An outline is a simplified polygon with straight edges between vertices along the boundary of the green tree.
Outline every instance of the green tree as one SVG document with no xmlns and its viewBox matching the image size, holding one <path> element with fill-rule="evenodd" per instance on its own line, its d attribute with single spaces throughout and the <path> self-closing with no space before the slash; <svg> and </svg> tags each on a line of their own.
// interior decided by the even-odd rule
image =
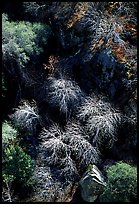
<svg viewBox="0 0 139 204">
<path fill-rule="evenodd" d="M 30 178 L 32 175 L 33 171 L 34 163 L 30 156 L 24 152 L 22 148 L 17 144 L 16 145 L 12 144 L 9 144 L 7 148 L 3 150 L 3 176 L 4 180 L 10 181 L 12 177 L 12 180 L 17 180 L 15 181 L 21 182 L 21 184 L 25 185 L 25 186 L 30 184 Z"/>
<path fill-rule="evenodd" d="M 8 201 L 12 202 L 13 200 L 14 184 L 16 183 L 20 183 L 21 187 L 30 187 L 32 186 L 34 181 L 31 179 L 34 169 L 35 164 L 34 162 L 28 154 L 24 151 L 22 147 L 19 146 L 19 143 L 17 139 L 17 134 L 18 134 L 17 130 L 13 128 L 11 124 L 6 121 L 2 124 L 2 142 L 3 146 L 2 157 L 2 176 L 3 188 L 3 192 L 2 197 L 3 195 L 3 201 Z"/>
<path fill-rule="evenodd" d="M 122 162 L 118 162 L 114 165 L 113 165 L 107 169 L 107 171 L 108 183 L 104 192 L 100 197 L 100 202 L 131 202 L 136 200 L 137 198 L 137 171 L 136 167 L 130 166 L 129 164 Z"/>
<path fill-rule="evenodd" d="M 8 122 L 6 121 L 2 123 L 2 144 L 5 145 L 3 144 L 8 144 L 9 142 L 14 140 L 16 138 L 17 134 L 17 130 L 12 127 L 12 125 Z"/>
<path fill-rule="evenodd" d="M 43 52 L 43 46 L 47 46 L 46 45 L 48 41 L 48 37 L 50 36 L 50 28 L 48 25 L 40 23 L 32 23 L 25 21 L 16 22 L 12 21 L 9 20 L 7 15 L 3 13 L 2 18 L 2 42 L 3 62 L 4 68 L 8 70 L 13 75 L 17 74 L 17 66 L 18 68 L 18 73 L 22 74 L 21 77 L 24 74 L 23 69 L 29 61 L 31 58 L 35 59 L 36 56 L 41 55 L 39 54 Z"/>
</svg>

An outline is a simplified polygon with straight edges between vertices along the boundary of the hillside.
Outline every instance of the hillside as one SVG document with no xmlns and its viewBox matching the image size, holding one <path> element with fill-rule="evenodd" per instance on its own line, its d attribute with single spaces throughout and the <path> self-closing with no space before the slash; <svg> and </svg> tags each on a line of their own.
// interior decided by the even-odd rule
<svg viewBox="0 0 139 204">
<path fill-rule="evenodd" d="M 5 2 L 2 9 L 2 189 L 2 202 L 17 202 L 78 202 L 82 201 L 91 202 L 128 202 L 137 201 L 137 2 L 19 2 L 15 4 L 11 2 Z"/>
</svg>

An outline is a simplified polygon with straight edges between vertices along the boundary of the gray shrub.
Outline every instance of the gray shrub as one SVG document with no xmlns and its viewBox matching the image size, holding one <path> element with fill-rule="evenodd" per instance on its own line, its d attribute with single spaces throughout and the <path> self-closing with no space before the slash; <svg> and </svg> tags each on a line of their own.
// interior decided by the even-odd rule
<svg viewBox="0 0 139 204">
<path fill-rule="evenodd" d="M 99 158 L 99 154 L 98 150 L 91 145 L 87 140 L 88 137 L 83 134 L 80 124 L 75 122 L 69 122 L 65 128 L 65 130 L 62 130 L 55 124 L 48 129 L 44 128 L 41 133 L 39 137 L 40 139 L 40 143 L 38 149 L 38 154 L 42 161 L 44 166 L 49 166 L 53 169 L 54 167 L 58 173 L 60 177 L 64 179 L 68 182 L 74 181 L 74 182 L 78 180 L 80 176 L 81 176 L 79 172 L 82 167 L 85 169 L 87 168 L 89 164 L 98 164 Z"/>
<path fill-rule="evenodd" d="M 82 91 L 81 91 L 79 86 L 74 82 L 69 80 L 61 79 L 50 78 L 49 81 L 49 88 L 48 97 L 48 101 L 51 106 L 51 107 L 58 108 L 58 109 L 60 112 L 60 114 L 64 114 L 66 117 L 66 119 L 70 118 L 70 117 L 81 103 L 83 96 Z"/>
<path fill-rule="evenodd" d="M 77 116 L 80 121 L 84 124 L 86 132 L 88 133 L 90 137 L 90 141 L 93 146 L 99 147 L 102 145 L 104 145 L 108 147 L 106 148 L 111 148 L 116 140 L 117 140 L 117 131 L 121 123 L 121 116 L 122 114 L 112 106 L 110 102 L 104 100 L 106 99 L 102 98 L 94 97 L 92 98 L 90 97 L 86 99 L 86 101 L 81 107 Z"/>
<path fill-rule="evenodd" d="M 65 195 L 65 191 L 66 185 L 58 180 L 53 174 L 51 171 L 50 167 L 36 166 L 36 168 L 33 177 L 37 182 L 36 186 L 35 186 L 33 194 L 30 201 L 45 202 L 52 202 L 57 200 L 58 201 L 63 201 Z"/>
<path fill-rule="evenodd" d="M 44 162 L 44 166 L 49 166 L 52 168 L 57 168 L 55 169 L 59 172 L 59 176 L 64 178 L 65 179 L 70 181 L 74 180 L 78 177 L 78 173 L 77 171 L 75 162 L 72 160 L 71 155 L 71 150 L 70 145 L 66 144 L 63 139 L 64 132 L 56 125 L 55 124 L 48 129 L 46 129 L 44 128 L 41 133 L 39 139 L 40 137 L 40 144 L 38 148 L 39 156 Z"/>
<path fill-rule="evenodd" d="M 11 119 L 15 125 L 17 127 L 21 130 L 25 131 L 29 134 L 31 134 L 35 132 L 36 132 L 37 123 L 38 125 L 40 122 L 40 118 L 38 113 L 38 109 L 35 101 L 32 101 L 32 103 L 28 103 L 30 102 L 23 100 L 25 101 L 21 101 L 21 104 L 16 108 L 14 113 L 11 115 Z"/>
<path fill-rule="evenodd" d="M 98 164 L 99 160 L 99 152 L 97 148 L 93 147 L 89 141 L 89 136 L 85 134 L 84 130 L 82 128 L 80 123 L 76 122 L 69 122 L 66 127 L 66 133 L 64 136 L 64 141 L 68 143 L 70 145 L 72 154 L 74 159 L 79 166 L 82 167 L 86 168 L 89 164 Z"/>
</svg>

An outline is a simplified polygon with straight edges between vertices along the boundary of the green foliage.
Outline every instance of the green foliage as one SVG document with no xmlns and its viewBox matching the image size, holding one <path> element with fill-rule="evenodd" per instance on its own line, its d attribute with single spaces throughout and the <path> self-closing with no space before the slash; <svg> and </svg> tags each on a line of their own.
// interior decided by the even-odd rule
<svg viewBox="0 0 139 204">
<path fill-rule="evenodd" d="M 11 141 L 12 141 L 16 138 L 17 134 L 17 130 L 12 127 L 11 124 L 6 121 L 2 124 L 2 142 L 3 144 L 7 144 Z"/>
<path fill-rule="evenodd" d="M 21 147 L 17 145 L 9 144 L 9 146 L 3 150 L 3 167 L 2 174 L 4 182 L 9 182 L 16 181 L 21 182 L 22 185 L 27 186 L 31 184 L 31 180 L 30 179 L 33 173 L 34 167 L 34 163 L 30 156 L 25 153 Z"/>
<path fill-rule="evenodd" d="M 120 162 L 119 162 L 107 169 L 107 171 L 108 183 L 104 192 L 100 197 L 100 202 L 130 202 L 134 200 L 132 199 L 136 200 L 137 196 L 137 171 L 136 167 L 133 167 L 126 163 Z"/>
<path fill-rule="evenodd" d="M 109 159 L 121 160 L 134 162 L 134 155 L 136 160 L 136 147 L 137 143 L 136 132 L 136 110 L 129 105 L 128 110 L 124 110 L 124 105 L 132 98 L 132 94 L 136 87 L 136 40 L 137 36 L 136 5 L 132 2 L 128 3 L 96 2 L 23 2 L 20 4 L 5 3 L 3 11 L 8 13 L 2 15 L 2 58 L 3 66 L 2 85 L 2 95 L 8 106 L 5 114 L 14 113 L 9 116 L 14 126 L 5 121 L 2 125 L 2 163 L 3 195 L 6 191 L 12 201 L 12 193 L 27 196 L 28 189 L 32 189 L 32 185 L 36 186 L 37 196 L 45 202 L 49 201 L 51 202 L 56 201 L 67 195 L 82 176 L 85 170 L 89 171 L 93 165 L 103 165 L 102 161 Z M 137 199 L 137 175 L 136 168 L 124 163 L 120 162 L 107 168 L 108 185 L 103 193 L 100 197 L 100 202 L 130 202 Z M 37 179 L 39 185 L 33 185 L 33 174 Z M 34 162 L 28 154 L 35 158 L 37 167 L 34 171 Z M 48 47 L 47 45 L 49 38 L 52 34 Z M 7 83 L 8 91 L 6 91 L 6 81 Z M 33 98 L 37 101 L 32 103 Z M 44 23 L 48 23 L 52 29 L 47 25 Z M 40 199 L 36 197 L 36 202 Z M 14 107 L 14 111 L 10 110 Z"/>
<path fill-rule="evenodd" d="M 3 147 L 2 156 L 2 171 L 3 191 L 3 200 L 7 202 L 7 198 L 12 201 L 13 193 L 15 189 L 14 183 L 15 184 L 19 183 L 21 187 L 26 188 L 32 187 L 35 181 L 32 179 L 32 175 L 34 170 L 34 167 L 35 163 L 34 162 L 28 154 L 24 152 L 24 151 L 19 145 L 19 143 L 17 139 L 17 130 L 14 128 L 12 126 L 9 122 L 5 121 L 2 125 L 2 143 Z"/>
<path fill-rule="evenodd" d="M 7 15 L 3 13 L 2 18 L 2 41 L 3 59 L 6 60 L 10 59 L 11 60 L 15 59 L 19 66 L 24 67 L 28 61 L 29 61 L 31 56 L 38 55 L 42 52 L 43 52 L 43 46 L 47 44 L 47 41 L 50 34 L 50 27 L 47 25 L 40 23 L 31 23 L 26 21 L 22 21 L 18 22 L 9 21 Z"/>
</svg>

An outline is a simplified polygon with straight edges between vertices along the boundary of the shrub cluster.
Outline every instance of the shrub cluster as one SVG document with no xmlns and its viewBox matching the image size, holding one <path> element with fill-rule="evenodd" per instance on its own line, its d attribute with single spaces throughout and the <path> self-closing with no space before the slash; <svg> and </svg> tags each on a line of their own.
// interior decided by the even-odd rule
<svg viewBox="0 0 139 204">
<path fill-rule="evenodd" d="M 28 188 L 29 186 L 32 187 L 34 182 L 31 178 L 33 174 L 35 163 L 30 156 L 23 149 L 20 145 L 17 139 L 17 135 L 18 133 L 16 129 L 11 126 L 11 124 L 6 121 L 2 124 L 2 143 L 3 147 L 2 156 L 2 179 L 3 185 L 2 198 L 4 202 L 9 201 L 7 202 L 12 202 L 17 199 L 16 198 L 15 193 L 16 195 L 15 188 L 15 184 L 19 183 L 21 188 L 25 187 Z"/>
<path fill-rule="evenodd" d="M 2 171 L 3 181 L 3 194 L 8 197 L 10 203 L 13 199 L 12 189 L 16 195 L 15 189 L 20 185 L 25 187 L 32 186 L 32 179 L 38 181 L 34 186 L 32 200 L 51 202 L 54 201 L 64 201 L 64 197 L 74 184 L 79 181 L 82 176 L 89 166 L 95 164 L 103 169 L 103 163 L 107 157 L 119 161 L 125 153 L 124 162 L 133 157 L 137 142 L 137 128 L 136 109 L 131 107 L 129 102 L 131 98 L 135 101 L 135 93 L 137 80 L 136 75 L 136 42 L 137 38 L 136 3 L 132 2 L 32 2 L 24 2 L 20 5 L 23 12 L 19 22 L 16 14 L 8 18 L 8 14 L 2 13 L 2 53 L 3 71 L 2 80 L 3 96 L 14 80 L 19 88 L 20 96 L 19 103 L 12 104 L 12 107 L 9 112 L 11 123 L 7 123 L 5 119 L 2 126 L 3 160 L 3 167 Z M 108 201 L 120 201 L 129 202 L 136 199 L 136 168 L 121 162 L 111 167 L 107 170 L 108 184 L 105 191 L 100 198 L 101 202 Z M 12 91 L 8 90 L 6 98 L 14 97 Z M 36 160 L 36 167 L 32 157 Z M 5 82 L 9 82 L 7 87 Z M 24 188 L 23 195 L 26 192 Z"/>
<path fill-rule="evenodd" d="M 122 162 L 118 162 L 107 169 L 107 173 L 108 181 L 106 188 L 104 192 L 100 197 L 100 202 L 132 202 L 136 200 L 137 200 L 137 168 L 130 165 L 126 163 Z"/>
<path fill-rule="evenodd" d="M 46 46 L 48 38 L 49 38 L 50 34 L 50 27 L 47 25 L 40 23 L 32 23 L 25 21 L 17 22 L 11 21 L 9 20 L 7 15 L 3 13 L 2 18 L 2 37 L 3 35 L 2 42 L 3 63 L 3 65 L 8 73 L 12 75 L 12 77 L 16 77 L 16 75 L 19 80 L 25 80 L 27 76 L 27 72 L 25 70 L 26 67 L 28 62 L 37 59 L 36 57 L 40 55 L 43 51 L 43 46 Z"/>
</svg>

